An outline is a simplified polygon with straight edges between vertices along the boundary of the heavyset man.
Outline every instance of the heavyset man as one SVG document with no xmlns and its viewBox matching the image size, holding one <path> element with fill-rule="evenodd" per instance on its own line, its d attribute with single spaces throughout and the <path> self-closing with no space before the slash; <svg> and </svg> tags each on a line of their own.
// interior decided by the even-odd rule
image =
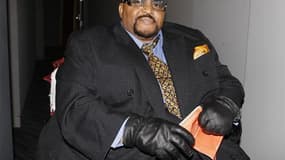
<svg viewBox="0 0 285 160">
<path fill-rule="evenodd" d="M 66 50 L 64 65 L 59 68 L 57 75 L 57 95 L 56 100 L 57 108 L 55 113 L 43 130 L 39 142 L 38 160 L 45 160 L 51 159 L 58 160 L 150 160 L 158 159 L 165 160 L 209 160 L 207 156 L 193 149 L 195 140 L 190 133 L 178 125 L 180 121 L 188 115 L 196 106 L 200 105 L 204 108 L 199 118 L 199 123 L 208 134 L 223 135 L 224 139 L 217 153 L 217 160 L 238 160 L 249 159 L 238 144 L 240 133 L 240 116 L 239 111 L 243 103 L 244 91 L 239 81 L 233 77 L 226 66 L 220 63 L 216 51 L 206 37 L 197 30 L 192 29 L 176 24 L 164 22 L 167 4 L 166 0 L 122 0 L 118 7 L 121 22 L 111 27 L 96 27 L 80 32 L 72 34 Z"/>
</svg>

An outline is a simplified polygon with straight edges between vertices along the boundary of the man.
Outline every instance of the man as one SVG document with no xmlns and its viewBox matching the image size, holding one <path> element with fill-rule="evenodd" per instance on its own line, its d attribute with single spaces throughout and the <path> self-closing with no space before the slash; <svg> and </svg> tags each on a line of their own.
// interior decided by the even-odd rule
<svg viewBox="0 0 285 160">
<path fill-rule="evenodd" d="M 167 159 L 209 160 L 207 156 L 193 149 L 194 139 L 191 134 L 177 124 L 198 105 L 203 106 L 203 111 L 200 115 L 199 122 L 203 129 L 210 134 L 225 136 L 217 154 L 217 160 L 236 160 L 249 159 L 237 143 L 240 134 L 235 132 L 240 129 L 239 120 L 239 110 L 243 102 L 244 95 L 242 86 L 237 79 L 232 76 L 225 65 L 220 64 L 216 51 L 207 39 L 198 31 L 175 24 L 163 22 L 167 5 L 165 0 L 122 0 L 119 6 L 119 12 L 121 23 L 110 28 L 98 27 L 78 33 L 72 35 L 66 51 L 65 62 L 59 69 L 57 73 L 57 107 L 56 112 L 42 132 L 39 142 L 38 159 L 72 160 L 85 160 L 89 159 L 98 160 L 104 159 L 109 160 L 138 160 Z"/>
</svg>

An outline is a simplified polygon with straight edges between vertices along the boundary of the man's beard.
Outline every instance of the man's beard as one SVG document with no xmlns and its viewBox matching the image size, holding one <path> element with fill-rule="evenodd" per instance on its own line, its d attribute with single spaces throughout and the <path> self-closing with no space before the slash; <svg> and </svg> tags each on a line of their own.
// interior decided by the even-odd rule
<svg viewBox="0 0 285 160">
<path fill-rule="evenodd" d="M 145 38 L 149 39 L 147 38 L 152 38 L 156 36 L 157 35 L 159 31 L 159 27 L 156 25 L 154 31 L 152 32 L 146 32 L 142 30 L 140 31 L 137 26 L 137 23 L 138 19 L 145 17 L 151 18 L 154 22 L 156 24 L 156 22 L 154 18 L 150 15 L 143 15 L 145 16 L 141 16 L 136 19 L 133 30 L 134 30 L 134 33 L 141 37 Z"/>
</svg>

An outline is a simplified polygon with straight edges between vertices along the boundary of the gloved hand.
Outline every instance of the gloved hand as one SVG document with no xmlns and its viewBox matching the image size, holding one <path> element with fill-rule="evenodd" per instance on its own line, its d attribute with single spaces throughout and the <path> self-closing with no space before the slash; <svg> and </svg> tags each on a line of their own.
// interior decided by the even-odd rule
<svg viewBox="0 0 285 160">
<path fill-rule="evenodd" d="M 176 124 L 157 118 L 145 118 L 141 116 L 137 115 L 131 115 L 128 120 L 124 132 L 123 138 L 123 142 L 124 146 L 129 147 L 136 147 L 143 152 L 156 157 L 156 158 L 164 160 L 177 160 L 188 159 L 192 156 L 193 152 L 192 147 L 194 143 L 194 139 L 192 135 L 188 131 Z"/>
<path fill-rule="evenodd" d="M 205 132 L 216 135 L 225 135 L 229 133 L 231 131 L 234 120 L 238 115 L 239 117 L 239 109 L 235 104 L 235 103 L 228 98 L 226 97 L 211 97 L 202 104 L 203 110 L 199 116 L 199 123 L 204 130 Z"/>
</svg>

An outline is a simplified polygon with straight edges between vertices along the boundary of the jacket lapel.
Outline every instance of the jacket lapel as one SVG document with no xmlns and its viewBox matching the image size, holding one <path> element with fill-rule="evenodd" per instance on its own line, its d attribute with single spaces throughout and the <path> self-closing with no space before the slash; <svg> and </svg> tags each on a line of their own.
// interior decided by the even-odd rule
<svg viewBox="0 0 285 160">
<path fill-rule="evenodd" d="M 123 50 L 121 54 L 125 57 L 127 58 L 128 63 L 131 62 L 135 69 L 135 71 L 140 82 L 140 84 L 145 92 L 150 104 L 153 108 L 153 110 L 157 113 L 164 113 L 165 109 L 160 89 L 159 85 L 146 59 L 141 51 L 137 46 L 135 43 L 121 26 L 116 26 L 114 32 L 116 36 L 117 42 L 123 44 Z"/>
<path fill-rule="evenodd" d="M 170 69 L 172 75 L 177 96 L 181 112 L 183 117 L 187 116 L 195 107 L 196 103 L 195 97 L 195 93 L 193 93 L 195 85 L 199 80 L 198 76 L 199 77 L 194 68 L 192 56 L 194 44 L 188 44 L 189 42 L 187 44 L 183 36 L 179 37 L 175 35 L 167 32 L 164 36 L 164 50 L 168 65 Z"/>
</svg>

